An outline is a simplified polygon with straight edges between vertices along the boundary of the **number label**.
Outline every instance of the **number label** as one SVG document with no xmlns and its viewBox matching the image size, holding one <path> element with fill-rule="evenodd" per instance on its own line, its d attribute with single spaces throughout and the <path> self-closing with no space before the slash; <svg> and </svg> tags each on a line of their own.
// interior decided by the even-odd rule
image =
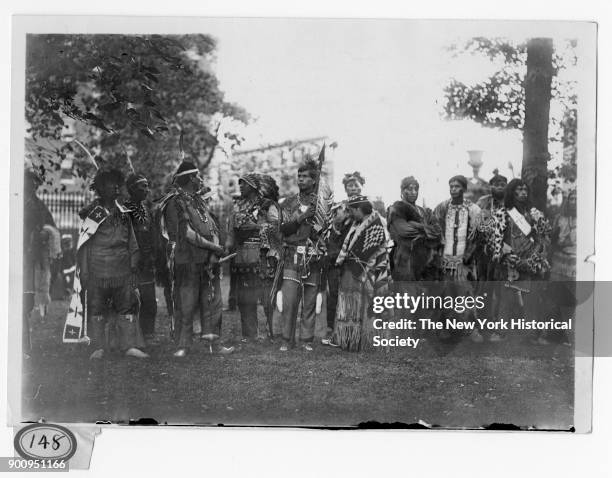
<svg viewBox="0 0 612 478">
<path fill-rule="evenodd" d="M 17 452 L 24 458 L 38 460 L 42 459 L 67 460 L 73 456 L 76 451 L 76 439 L 73 433 L 63 426 L 52 424 L 40 424 L 36 423 L 23 428 L 15 435 L 14 445 Z"/>
</svg>

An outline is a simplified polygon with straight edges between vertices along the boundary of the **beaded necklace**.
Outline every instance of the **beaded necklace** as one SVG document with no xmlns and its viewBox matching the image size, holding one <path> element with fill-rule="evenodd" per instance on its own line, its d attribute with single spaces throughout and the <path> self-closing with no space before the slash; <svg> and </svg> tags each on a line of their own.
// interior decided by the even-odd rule
<svg viewBox="0 0 612 478">
<path fill-rule="evenodd" d="M 193 201 L 194 205 L 194 208 L 198 216 L 203 223 L 207 223 L 209 222 L 207 214 L 205 214 L 206 205 L 203 202 L 198 194 L 192 194 L 191 197 Z"/>
<path fill-rule="evenodd" d="M 127 200 L 125 206 L 129 209 L 131 209 L 132 214 L 138 223 L 145 224 L 149 223 L 149 214 L 146 208 L 142 202 L 137 203 L 131 200 Z"/>
</svg>

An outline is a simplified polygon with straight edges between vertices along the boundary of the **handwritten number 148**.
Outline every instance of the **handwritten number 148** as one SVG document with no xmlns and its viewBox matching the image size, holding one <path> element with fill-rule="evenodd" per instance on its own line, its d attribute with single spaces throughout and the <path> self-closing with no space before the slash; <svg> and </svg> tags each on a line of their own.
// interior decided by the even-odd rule
<svg viewBox="0 0 612 478">
<path fill-rule="evenodd" d="M 54 434 L 50 443 L 46 435 L 47 434 L 43 434 L 38 441 L 36 445 L 41 446 L 46 450 L 48 446 L 51 446 L 52 450 L 58 450 L 60 446 L 60 440 L 65 437 L 64 435 Z M 34 432 L 30 441 L 29 448 L 31 449 L 34 447 L 36 438 L 36 434 Z"/>
</svg>

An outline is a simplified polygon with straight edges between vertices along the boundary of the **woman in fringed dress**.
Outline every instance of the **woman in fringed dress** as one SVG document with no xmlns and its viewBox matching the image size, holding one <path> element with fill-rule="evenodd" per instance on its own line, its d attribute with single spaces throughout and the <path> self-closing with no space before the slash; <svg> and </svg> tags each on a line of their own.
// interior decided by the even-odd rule
<svg viewBox="0 0 612 478">
<path fill-rule="evenodd" d="M 375 330 L 373 326 L 374 315 L 372 311 L 372 300 L 375 295 L 386 294 L 389 290 L 391 281 L 389 269 L 388 235 L 385 220 L 374 210 L 370 201 L 364 196 L 355 196 L 348 200 L 347 205 L 353 219 L 353 223 L 345 239 L 335 265 L 342 266 L 333 339 L 333 344 L 349 351 L 359 351 L 371 346 Z"/>
</svg>

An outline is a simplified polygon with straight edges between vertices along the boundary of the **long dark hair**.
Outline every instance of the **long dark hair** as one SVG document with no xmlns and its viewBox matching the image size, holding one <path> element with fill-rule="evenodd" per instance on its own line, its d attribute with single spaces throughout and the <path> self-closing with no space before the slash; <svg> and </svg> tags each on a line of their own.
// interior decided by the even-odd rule
<svg viewBox="0 0 612 478">
<path fill-rule="evenodd" d="M 505 192 L 504 201 L 504 205 L 506 209 L 511 209 L 515 207 L 514 198 L 515 190 L 520 186 L 526 186 L 527 188 L 528 196 L 526 205 L 527 209 L 531 209 L 532 203 L 531 205 L 530 194 L 531 192 L 529 186 L 526 182 L 519 178 L 515 178 L 510 181 L 507 186 Z"/>
</svg>

